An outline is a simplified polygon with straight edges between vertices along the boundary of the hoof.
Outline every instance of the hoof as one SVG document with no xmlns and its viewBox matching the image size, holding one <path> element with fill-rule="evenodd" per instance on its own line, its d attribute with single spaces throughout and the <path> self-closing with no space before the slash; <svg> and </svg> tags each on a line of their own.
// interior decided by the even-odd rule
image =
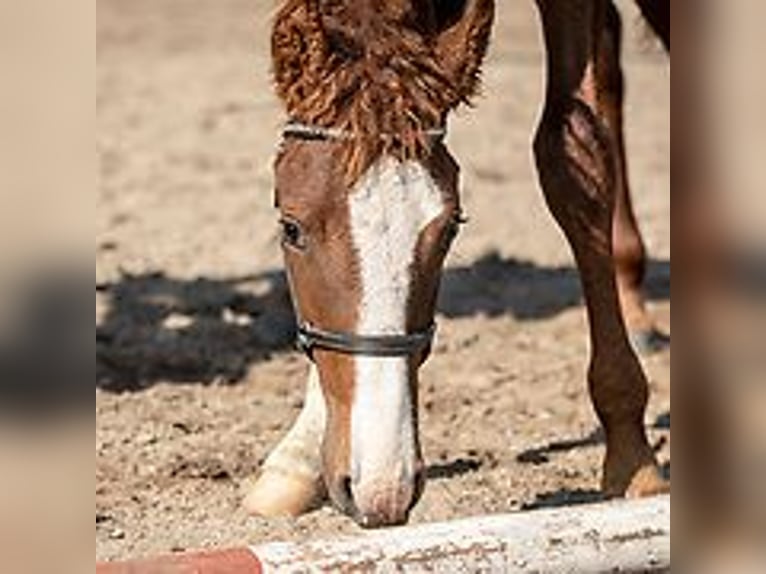
<svg viewBox="0 0 766 574">
<path fill-rule="evenodd" d="M 604 475 L 602 483 L 602 491 L 606 499 L 617 498 L 638 498 L 670 493 L 670 482 L 662 476 L 659 467 L 654 464 L 649 464 L 638 469 L 629 480 L 623 474 L 621 477 Z"/>
<path fill-rule="evenodd" d="M 242 504 L 245 511 L 251 515 L 265 517 L 295 517 L 314 509 L 321 505 L 324 499 L 324 487 L 321 479 L 299 474 L 290 474 L 274 469 L 265 469 L 250 489 Z"/>
<path fill-rule="evenodd" d="M 662 351 L 670 347 L 670 336 L 654 328 L 644 330 L 632 331 L 630 334 L 630 341 L 636 353 L 641 356 L 648 356 Z"/>
<path fill-rule="evenodd" d="M 670 493 L 670 482 L 662 476 L 659 468 L 654 465 L 642 468 L 638 471 L 633 478 L 625 493 L 625 498 L 638 498 Z"/>
</svg>

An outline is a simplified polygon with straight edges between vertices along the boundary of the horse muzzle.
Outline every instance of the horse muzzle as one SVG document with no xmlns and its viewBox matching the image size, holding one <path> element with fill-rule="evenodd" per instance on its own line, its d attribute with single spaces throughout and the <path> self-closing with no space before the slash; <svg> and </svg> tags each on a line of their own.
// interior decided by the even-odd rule
<svg viewBox="0 0 766 574">
<path fill-rule="evenodd" d="M 411 510 L 418 501 L 424 489 L 425 477 L 422 462 L 418 461 L 415 472 L 366 480 L 362 478 L 345 476 L 337 480 L 329 489 L 331 497 L 336 506 L 364 528 L 374 528 L 401 525 L 407 522 Z"/>
<path fill-rule="evenodd" d="M 371 528 L 400 525 L 407 522 L 411 510 L 415 505 L 423 492 L 424 482 L 424 473 L 419 469 L 413 476 L 402 477 L 392 483 L 384 482 L 352 482 L 351 490 L 356 511 L 355 519 L 362 527 Z"/>
</svg>

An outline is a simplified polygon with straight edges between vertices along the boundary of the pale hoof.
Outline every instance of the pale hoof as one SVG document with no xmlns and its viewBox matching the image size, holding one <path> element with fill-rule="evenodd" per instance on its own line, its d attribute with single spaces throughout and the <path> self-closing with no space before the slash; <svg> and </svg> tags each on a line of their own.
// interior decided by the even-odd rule
<svg viewBox="0 0 766 574">
<path fill-rule="evenodd" d="M 670 482 L 662 477 L 660 470 L 656 465 L 651 465 L 640 469 L 634 476 L 629 485 L 625 493 L 625 498 L 638 498 L 670 493 Z"/>
<path fill-rule="evenodd" d="M 602 485 L 602 491 L 606 499 L 613 498 L 627 498 L 632 499 L 670 493 L 670 482 L 662 476 L 659 468 L 654 464 L 649 464 L 640 468 L 629 478 L 623 475 L 618 479 L 613 476 L 609 477 L 605 476 Z"/>
<path fill-rule="evenodd" d="M 321 479 L 298 474 L 290 474 L 274 469 L 265 469 L 257 479 L 244 499 L 242 505 L 247 514 L 264 517 L 295 517 L 318 507 L 324 499 L 324 487 Z"/>
</svg>

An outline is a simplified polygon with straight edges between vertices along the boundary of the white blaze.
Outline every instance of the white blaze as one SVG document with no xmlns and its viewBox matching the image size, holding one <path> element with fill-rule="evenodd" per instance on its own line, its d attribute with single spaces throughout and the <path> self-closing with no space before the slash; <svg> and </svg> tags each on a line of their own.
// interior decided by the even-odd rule
<svg viewBox="0 0 766 574">
<path fill-rule="evenodd" d="M 352 237 L 357 253 L 361 275 L 361 303 L 358 314 L 357 332 L 368 335 L 405 333 L 412 266 L 420 233 L 443 211 L 442 193 L 426 169 L 417 162 L 399 162 L 391 158 L 386 158 L 372 166 L 350 193 L 349 202 Z M 351 475 L 363 483 L 378 476 L 412 476 L 415 459 L 411 397 L 409 388 L 407 359 L 403 357 L 374 357 L 360 356 L 355 359 L 355 384 L 351 420 Z"/>
</svg>

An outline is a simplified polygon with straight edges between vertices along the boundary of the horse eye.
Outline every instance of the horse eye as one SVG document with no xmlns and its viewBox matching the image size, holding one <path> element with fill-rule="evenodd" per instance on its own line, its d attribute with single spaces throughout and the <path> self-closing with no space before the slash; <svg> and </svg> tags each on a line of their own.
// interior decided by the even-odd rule
<svg viewBox="0 0 766 574">
<path fill-rule="evenodd" d="M 282 218 L 280 222 L 282 229 L 282 243 L 287 246 L 303 250 L 306 246 L 305 235 L 300 224 L 294 220 L 286 218 Z"/>
</svg>

